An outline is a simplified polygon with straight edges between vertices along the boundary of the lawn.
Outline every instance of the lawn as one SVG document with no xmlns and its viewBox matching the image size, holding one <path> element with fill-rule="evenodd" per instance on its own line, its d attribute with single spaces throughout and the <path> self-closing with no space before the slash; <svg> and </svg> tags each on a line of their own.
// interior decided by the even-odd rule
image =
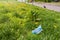
<svg viewBox="0 0 60 40">
<path fill-rule="evenodd" d="M 16 0 L 0 0 L 1 1 L 18 1 Z"/>
<path fill-rule="evenodd" d="M 49 10 L 42 8 L 36 6 L 23 3 L 15 2 L 14 3 L 12 2 L 8 3 L 10 2 L 6 3 L 7 2 L 3 3 L 0 2 L 0 40 L 60 40 L 60 12 L 56 12 L 51 10 Z M 41 25 L 43 30 L 40 34 L 32 34 L 32 30 L 39 26 L 40 25 Z M 37 20 L 38 19 L 40 20 Z"/>
</svg>

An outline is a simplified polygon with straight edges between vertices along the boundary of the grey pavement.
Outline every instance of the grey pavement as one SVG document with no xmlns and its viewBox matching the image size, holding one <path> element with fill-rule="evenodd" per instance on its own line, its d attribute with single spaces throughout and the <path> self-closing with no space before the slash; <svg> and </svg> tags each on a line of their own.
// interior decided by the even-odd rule
<svg viewBox="0 0 60 40">
<path fill-rule="evenodd" d="M 60 12 L 60 6 L 53 5 L 45 3 L 44 3 L 32 2 L 34 3 L 30 3 L 36 6 L 38 6 L 44 8 L 43 6 L 46 6 L 47 9 L 52 10 L 59 12 Z"/>
</svg>

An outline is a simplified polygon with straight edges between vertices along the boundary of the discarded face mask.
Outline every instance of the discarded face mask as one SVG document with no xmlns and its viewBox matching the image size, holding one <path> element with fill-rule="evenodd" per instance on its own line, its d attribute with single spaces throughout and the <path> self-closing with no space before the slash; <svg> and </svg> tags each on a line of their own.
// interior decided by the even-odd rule
<svg viewBox="0 0 60 40">
<path fill-rule="evenodd" d="M 42 30 L 41 24 L 40 26 L 39 24 L 38 28 L 37 28 L 33 30 L 32 29 L 32 34 L 39 34 Z"/>
</svg>

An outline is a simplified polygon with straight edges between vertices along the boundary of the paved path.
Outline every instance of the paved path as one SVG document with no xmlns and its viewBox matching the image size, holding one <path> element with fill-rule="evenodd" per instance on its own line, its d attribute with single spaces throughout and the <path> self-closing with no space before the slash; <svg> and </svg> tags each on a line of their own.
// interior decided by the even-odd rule
<svg viewBox="0 0 60 40">
<path fill-rule="evenodd" d="M 59 12 L 60 12 L 60 6 L 57 6 L 46 3 L 43 3 L 33 2 L 33 5 L 38 6 L 43 8 L 44 4 L 45 5 L 47 9 L 52 10 Z"/>
</svg>

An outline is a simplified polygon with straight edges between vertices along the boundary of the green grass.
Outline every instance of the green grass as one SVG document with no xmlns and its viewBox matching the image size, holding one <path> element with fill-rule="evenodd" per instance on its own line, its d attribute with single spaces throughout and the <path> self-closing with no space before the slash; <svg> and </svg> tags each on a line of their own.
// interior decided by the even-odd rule
<svg viewBox="0 0 60 40">
<path fill-rule="evenodd" d="M 15 0 L 0 0 L 1 1 L 17 1 Z"/>
<path fill-rule="evenodd" d="M 8 3 L 4 2 L 6 3 L 0 3 L 0 40 L 60 40 L 60 12 L 57 12 L 45 9 L 37 7 L 38 6 L 35 6 L 23 3 L 16 3 L 10 2 L 12 3 Z M 36 35 L 31 33 L 31 31 L 37 27 L 39 26 L 37 25 L 42 25 L 43 30 L 40 34 Z M 39 19 L 39 21 L 38 22 L 35 20 Z"/>
</svg>

